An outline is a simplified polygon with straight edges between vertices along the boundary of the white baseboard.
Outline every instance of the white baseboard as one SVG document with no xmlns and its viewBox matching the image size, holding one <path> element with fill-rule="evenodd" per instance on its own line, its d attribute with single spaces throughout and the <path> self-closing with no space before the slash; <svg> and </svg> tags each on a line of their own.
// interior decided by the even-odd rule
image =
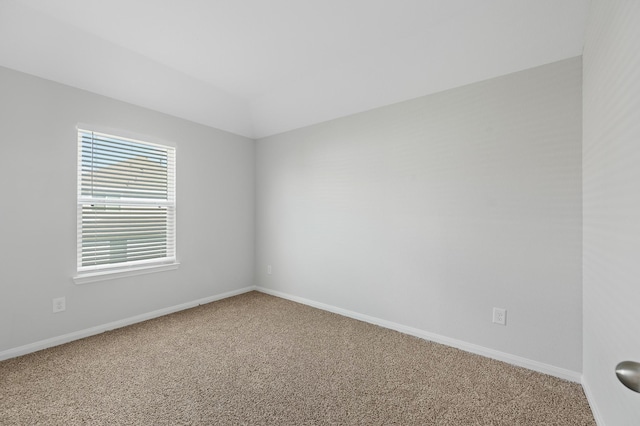
<svg viewBox="0 0 640 426">
<path fill-rule="evenodd" d="M 581 373 L 547 364 L 477 345 L 389 321 L 322 303 L 259 286 L 255 290 L 268 294 L 331 312 L 390 329 L 427 340 L 453 347 L 472 353 L 501 361 L 573 382 L 581 383 Z"/>
<path fill-rule="evenodd" d="M 596 404 L 594 395 L 593 394 L 586 378 L 583 375 L 582 382 L 582 387 L 588 402 L 597 425 L 600 426 L 605 426 L 605 424 L 601 414 Z"/>
<path fill-rule="evenodd" d="M 77 331 L 6 350 L 0 352 L 0 361 L 20 356 L 94 335 L 162 316 L 219 300 L 256 290 L 256 286 L 249 286 L 243 288 L 173 306 L 138 315 L 124 319 Z"/>
<path fill-rule="evenodd" d="M 369 323 L 377 325 L 427 340 L 457 348 L 462 350 L 505 362 L 574 382 L 581 383 L 581 373 L 561 368 L 455 339 L 363 314 L 262 287 L 250 286 L 240 289 L 161 309 L 93 327 L 13 348 L 0 352 L 0 361 L 23 355 L 108 331 L 212 302 L 255 290 L 265 293 Z M 597 411 L 592 403 L 593 399 L 588 391 L 588 387 L 583 383 L 584 388 L 595 415 Z"/>
</svg>

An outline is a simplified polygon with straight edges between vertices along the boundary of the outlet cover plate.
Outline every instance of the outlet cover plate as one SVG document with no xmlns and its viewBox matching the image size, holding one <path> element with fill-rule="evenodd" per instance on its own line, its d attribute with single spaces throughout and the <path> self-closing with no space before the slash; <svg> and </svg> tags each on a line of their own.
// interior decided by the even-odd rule
<svg viewBox="0 0 640 426">
<path fill-rule="evenodd" d="M 66 302 L 65 297 L 60 297 L 58 298 L 53 298 L 52 303 L 53 313 L 56 313 L 65 311 L 66 307 Z"/>
<path fill-rule="evenodd" d="M 499 324 L 502 325 L 506 325 L 506 309 L 500 308 L 495 308 L 494 306 L 493 311 L 493 323 Z"/>
</svg>

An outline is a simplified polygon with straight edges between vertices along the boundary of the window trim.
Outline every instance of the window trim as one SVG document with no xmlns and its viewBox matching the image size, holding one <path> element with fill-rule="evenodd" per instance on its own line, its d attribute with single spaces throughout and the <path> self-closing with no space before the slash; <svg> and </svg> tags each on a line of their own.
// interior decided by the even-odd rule
<svg viewBox="0 0 640 426">
<path fill-rule="evenodd" d="M 166 271 L 178 269 L 180 263 L 176 261 L 172 263 L 148 265 L 146 266 L 141 265 L 136 267 L 131 267 L 107 270 L 102 270 L 98 272 L 90 272 L 79 274 L 73 277 L 74 282 L 79 285 L 102 281 L 140 275 Z"/>
<path fill-rule="evenodd" d="M 78 123 L 76 129 L 78 156 L 75 163 L 78 168 L 76 186 L 77 229 L 76 240 L 76 275 L 72 277 L 76 284 L 81 284 L 165 271 L 178 269 L 179 263 L 177 259 L 177 232 L 176 225 L 177 201 L 176 190 L 177 186 L 176 177 L 176 148 L 175 144 L 144 135 L 137 135 L 126 131 Z M 103 134 L 115 138 L 171 149 L 174 157 L 172 174 L 173 194 L 173 201 L 167 201 L 132 199 L 119 200 L 117 205 L 142 205 L 146 204 L 155 205 L 162 204 L 173 207 L 173 256 L 154 259 L 148 259 L 123 263 L 106 264 L 95 267 L 81 267 L 82 233 L 82 205 L 88 201 L 87 197 L 83 197 L 81 189 L 82 169 L 81 163 L 82 151 L 80 132 L 90 132 Z"/>
</svg>

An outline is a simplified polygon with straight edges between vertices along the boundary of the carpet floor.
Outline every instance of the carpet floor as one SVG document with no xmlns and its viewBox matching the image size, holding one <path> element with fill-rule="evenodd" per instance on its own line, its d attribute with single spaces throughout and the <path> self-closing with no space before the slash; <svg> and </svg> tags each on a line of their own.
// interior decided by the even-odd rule
<svg viewBox="0 0 640 426">
<path fill-rule="evenodd" d="M 328 425 L 596 425 L 580 385 L 407 335 L 261 293 L 251 292 L 16 358 L 0 362 L 0 425 L 110 425 Z"/>
</svg>

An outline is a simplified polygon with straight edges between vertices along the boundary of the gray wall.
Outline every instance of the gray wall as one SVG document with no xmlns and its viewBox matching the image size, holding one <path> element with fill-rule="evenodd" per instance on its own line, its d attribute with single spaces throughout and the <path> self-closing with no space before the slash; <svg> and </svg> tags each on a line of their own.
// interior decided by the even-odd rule
<svg viewBox="0 0 640 426">
<path fill-rule="evenodd" d="M 256 279 L 259 286 L 467 342 L 576 372 L 582 370 L 581 209 L 581 58 L 575 58 L 259 140 L 256 146 L 256 186 L 257 218 Z M 491 323 L 492 306 L 508 309 L 508 324 L 505 328 Z M 265 272 L 268 264 L 274 268 L 270 276 Z"/>
<path fill-rule="evenodd" d="M 254 141 L 0 67 L 0 183 L 2 187 L 0 215 L 0 256 L 2 263 L 0 276 L 0 352 L 27 344 L 253 285 L 254 221 Z M 79 122 L 120 129 L 173 142 L 177 148 L 177 247 L 180 266 L 179 270 L 82 285 L 73 284 L 76 265 L 76 192 L 77 146 L 76 126 Z M 67 311 L 52 315 L 52 297 L 66 296 Z"/>
<path fill-rule="evenodd" d="M 583 150 L 584 200 L 584 385 L 596 413 L 605 425 L 640 425 L 640 394 L 631 392 L 620 384 L 614 374 L 615 367 L 620 361 L 629 360 L 640 361 L 640 89 L 640 2 L 626 1 L 597 0 L 592 2 L 584 53 L 584 146 Z"/>
</svg>

